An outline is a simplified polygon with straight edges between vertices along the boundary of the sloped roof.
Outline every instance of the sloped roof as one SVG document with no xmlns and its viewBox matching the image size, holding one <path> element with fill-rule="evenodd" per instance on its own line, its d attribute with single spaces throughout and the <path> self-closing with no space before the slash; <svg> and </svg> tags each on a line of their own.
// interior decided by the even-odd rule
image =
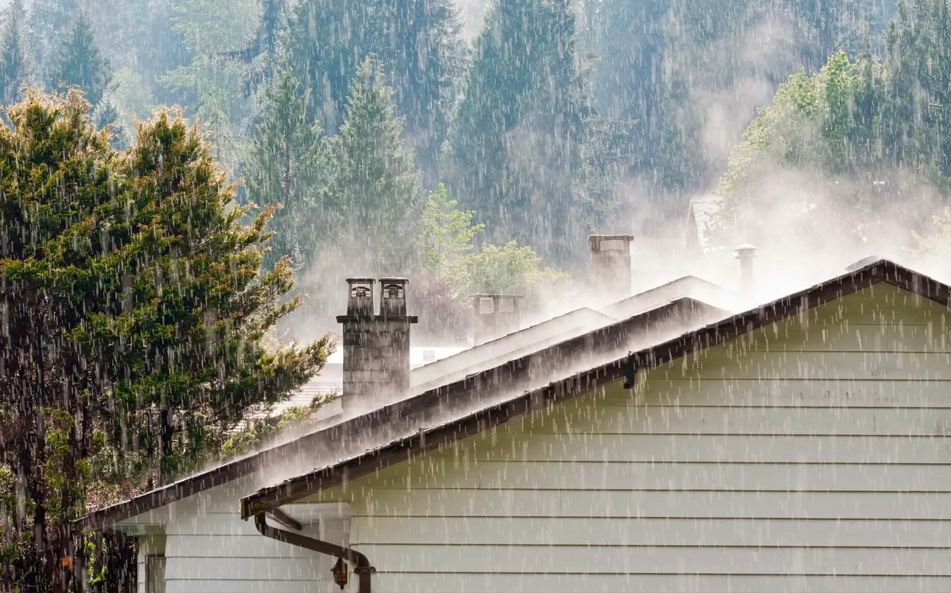
<svg viewBox="0 0 951 593">
<path fill-rule="evenodd" d="M 678 298 L 689 297 L 730 312 L 737 312 L 743 309 L 745 302 L 738 293 L 713 283 L 694 276 L 685 276 L 621 300 L 601 308 L 601 312 L 616 319 L 620 319 L 630 317 L 651 309 Z"/>
<path fill-rule="evenodd" d="M 443 384 L 454 382 L 467 376 L 498 365 L 512 358 L 518 357 L 530 351 L 534 351 L 590 331 L 616 321 L 618 317 L 606 315 L 588 308 L 581 308 L 565 314 L 478 345 L 450 356 L 414 369 L 410 373 L 410 384 L 413 391 L 422 391 Z"/>
<path fill-rule="evenodd" d="M 643 347 L 661 336 L 670 337 L 696 326 L 724 316 L 729 313 L 700 302 L 685 298 L 556 344 L 513 357 L 493 367 L 469 374 L 408 398 L 385 406 L 358 417 L 329 426 L 288 442 L 140 495 L 127 501 L 93 512 L 76 523 L 82 533 L 98 530 L 236 479 L 266 467 L 287 464 L 289 459 L 313 459 L 319 451 L 334 455 L 333 460 L 345 457 L 348 449 L 367 450 L 362 444 L 367 435 L 380 435 L 381 442 L 370 444 L 370 449 L 390 440 L 386 435 L 405 428 L 407 423 L 433 424 L 436 417 L 455 414 L 466 415 L 484 406 L 487 397 L 502 392 L 503 398 L 532 389 L 554 378 L 578 372 L 591 365 L 585 356 L 599 353 L 612 359 L 616 350 Z M 600 320 L 603 316 L 591 317 Z"/>
<path fill-rule="evenodd" d="M 242 517 L 247 518 L 405 460 L 412 456 L 478 433 L 532 411 L 574 398 L 630 376 L 634 371 L 652 368 L 689 354 L 722 344 L 738 336 L 880 283 L 887 283 L 951 308 L 951 287 L 887 260 L 877 260 L 826 282 L 673 338 L 660 340 L 655 345 L 645 344 L 636 352 L 603 364 L 592 365 L 583 370 L 501 402 L 484 400 L 481 407 L 460 408 L 460 413 L 439 423 L 413 431 L 408 429 L 426 419 L 426 410 L 439 407 L 471 390 L 438 390 L 399 404 L 397 409 L 388 407 L 334 428 L 333 439 L 346 440 L 351 431 L 365 434 L 388 422 L 402 423 L 405 434 L 382 445 L 259 491 L 240 500 Z M 576 355 L 584 349 L 608 343 L 622 331 L 622 322 L 553 348 L 546 356 L 556 359 Z M 494 378 L 497 384 L 510 378 L 503 376 Z"/>
</svg>

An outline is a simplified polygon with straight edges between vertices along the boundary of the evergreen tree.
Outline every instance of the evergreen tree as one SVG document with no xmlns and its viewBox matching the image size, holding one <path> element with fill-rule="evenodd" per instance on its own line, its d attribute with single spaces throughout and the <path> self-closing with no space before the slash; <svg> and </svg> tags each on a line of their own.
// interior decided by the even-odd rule
<svg viewBox="0 0 951 593">
<path fill-rule="evenodd" d="M 38 78 L 43 81 L 48 80 L 57 64 L 57 49 L 73 27 L 74 21 L 80 10 L 78 0 L 34 0 L 30 6 L 29 26 L 31 34 L 31 49 L 38 66 Z"/>
<path fill-rule="evenodd" d="M 263 406 L 287 396 L 319 369 L 327 353 L 326 339 L 302 348 L 266 349 L 263 337 L 279 319 L 297 307 L 298 300 L 283 301 L 293 282 L 286 261 L 261 275 L 267 211 L 246 228 L 239 223 L 248 210 L 234 207 L 234 192 L 198 134 L 182 120 L 165 113 L 140 127 L 135 148 L 122 154 L 109 150 L 108 135 L 89 124 L 89 105 L 74 91 L 65 98 L 49 101 L 33 97 L 7 111 L 13 126 L 0 128 L 0 184 L 8 190 L 0 193 L 0 300 L 5 314 L 0 346 L 0 510 L 0 581 L 16 590 L 66 592 L 82 569 L 83 545 L 70 534 L 70 524 L 85 512 L 85 494 L 95 481 L 111 476 L 111 483 L 146 483 L 124 472 L 131 457 L 149 458 L 158 482 L 166 482 L 219 446 L 252 406 Z"/>
<path fill-rule="evenodd" d="M 475 43 L 474 55 L 464 82 L 463 96 L 449 139 L 449 159 L 453 184 L 463 207 L 477 210 L 493 238 L 516 237 L 563 262 L 576 250 L 582 231 L 578 226 L 577 187 L 586 120 L 590 117 L 575 57 L 575 19 L 568 1 L 513 0 L 494 4 L 487 18 L 486 27 Z"/>
<path fill-rule="evenodd" d="M 54 89 L 60 86 L 80 88 L 93 106 L 98 105 L 111 79 L 111 74 L 108 62 L 97 46 L 90 23 L 84 15 L 80 14 L 68 36 L 63 40 L 58 50 L 56 67 L 52 75 L 51 85 Z"/>
<path fill-rule="evenodd" d="M 394 88 L 397 111 L 405 116 L 405 133 L 429 182 L 436 178 L 437 157 L 448 127 L 448 115 L 454 96 L 454 86 L 462 67 L 463 47 L 458 36 L 459 27 L 456 12 L 450 0 L 368 0 L 361 2 L 342 0 L 303 0 L 293 12 L 287 37 L 287 58 L 289 67 L 306 88 L 310 89 L 310 113 L 322 121 L 325 129 L 335 134 L 343 120 L 348 91 L 362 60 L 371 54 L 381 59 L 389 84 Z"/>
<path fill-rule="evenodd" d="M 363 248 L 352 253 L 362 255 L 363 262 L 375 273 L 394 273 L 406 269 L 411 261 L 411 246 L 406 239 L 413 236 L 413 222 L 420 206 L 418 178 L 411 152 L 405 147 L 403 137 L 403 118 L 396 116 L 393 101 L 394 91 L 386 85 L 381 65 L 368 58 L 357 71 L 347 106 L 347 117 L 338 135 L 329 144 L 331 180 L 321 208 L 313 213 L 318 219 L 318 237 L 345 236 L 347 244 Z"/>
<path fill-rule="evenodd" d="M 14 0 L 4 13 L 5 19 L 0 37 L 0 104 L 10 104 L 17 101 L 21 88 L 27 81 L 29 76 L 30 64 L 28 56 L 28 49 L 24 35 L 24 12 L 21 0 Z"/>
<path fill-rule="evenodd" d="M 322 133 L 319 127 L 308 120 L 306 107 L 307 93 L 299 94 L 299 82 L 289 73 L 285 73 L 276 88 L 269 92 L 268 104 L 251 149 L 251 155 L 247 168 L 248 198 L 258 205 L 279 207 L 270 224 L 276 235 L 271 242 L 271 250 L 265 260 L 265 268 L 271 268 L 281 258 L 290 257 L 298 266 L 313 257 L 317 241 L 310 217 L 316 206 L 325 168 L 321 162 Z"/>
</svg>

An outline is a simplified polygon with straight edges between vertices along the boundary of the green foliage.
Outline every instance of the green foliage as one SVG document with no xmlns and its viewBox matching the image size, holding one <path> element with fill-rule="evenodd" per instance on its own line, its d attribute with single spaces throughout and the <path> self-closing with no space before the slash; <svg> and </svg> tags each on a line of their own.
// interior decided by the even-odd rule
<svg viewBox="0 0 951 593">
<path fill-rule="evenodd" d="M 484 245 L 480 253 L 468 258 L 468 283 L 466 294 L 488 293 L 493 294 L 520 294 L 525 295 L 529 303 L 536 302 L 542 297 L 542 291 L 550 293 L 564 290 L 571 278 L 568 274 L 549 267 L 544 267 L 542 260 L 529 245 L 520 247 L 514 240 L 503 245 Z"/>
<path fill-rule="evenodd" d="M 825 67 L 815 75 L 796 74 L 780 87 L 771 106 L 762 109 L 747 131 L 719 185 L 719 194 L 730 199 L 733 207 L 726 214 L 756 198 L 764 181 L 776 170 L 805 170 L 829 179 L 844 176 L 858 182 L 859 190 L 841 192 L 835 199 L 841 204 L 850 203 L 872 214 L 887 202 L 898 198 L 905 173 L 946 191 L 951 187 L 951 144 L 948 140 L 951 118 L 943 106 L 951 103 L 951 24 L 948 0 L 920 0 L 912 13 L 903 6 L 896 21 L 890 27 L 887 42 L 888 54 L 883 60 L 867 54 L 854 62 L 841 52 L 830 57 Z"/>
<path fill-rule="evenodd" d="M 290 407 L 278 414 L 264 414 L 260 417 L 250 418 L 224 442 L 216 457 L 222 460 L 232 459 L 251 451 L 282 433 L 289 431 L 305 428 L 314 421 L 315 416 L 322 406 L 334 400 L 336 396 L 324 396 L 320 395 L 306 406 Z"/>
<path fill-rule="evenodd" d="M 97 45 L 88 19 L 81 13 L 76 19 L 70 32 L 58 47 L 56 62 L 50 81 L 52 87 L 80 88 L 91 105 L 98 105 L 106 89 L 111 78 L 110 68 L 107 60 L 101 53 Z"/>
<path fill-rule="evenodd" d="M 450 199 L 448 190 L 442 183 L 436 191 L 430 192 L 421 214 L 418 235 L 415 241 L 420 257 L 422 269 L 437 281 L 461 287 L 467 284 L 467 265 L 474 249 L 473 240 L 484 232 L 484 224 L 473 224 L 475 211 L 460 211 L 455 200 Z"/>
<path fill-rule="evenodd" d="M 405 117 L 405 131 L 419 162 L 431 178 L 435 178 L 439 151 L 445 137 L 458 74 L 463 66 L 464 49 L 458 38 L 458 24 L 453 3 L 448 0 L 303 0 L 293 10 L 286 38 L 288 67 L 310 92 L 310 115 L 322 121 L 325 129 L 335 134 L 345 118 L 348 92 L 364 59 L 372 55 L 381 60 L 388 84 L 393 88 L 397 111 Z"/>
<path fill-rule="evenodd" d="M 585 138 L 585 122 L 589 114 L 581 76 L 576 67 L 575 44 L 575 16 L 566 0 L 544 2 L 513 0 L 493 4 L 484 30 L 475 42 L 474 55 L 463 84 L 463 94 L 449 138 L 447 154 L 453 188 L 465 208 L 476 209 L 494 239 L 514 236 L 560 260 L 567 260 L 582 240 L 583 230 L 579 228 L 578 189 L 577 184 L 582 163 L 581 146 Z"/>
<path fill-rule="evenodd" d="M 249 227 L 240 224 L 249 211 L 234 204 L 235 193 L 197 131 L 167 111 L 139 126 L 135 146 L 122 154 L 109 149 L 109 135 L 90 124 L 89 105 L 75 92 L 63 99 L 30 98 L 7 111 L 12 127 L 0 127 L 0 301 L 4 307 L 5 346 L 0 351 L 0 419 L 0 465 L 17 476 L 16 505 L 2 505 L 0 544 L 16 558 L 0 569 L 0 581 L 36 590 L 66 590 L 73 574 L 61 568 L 58 554 L 74 545 L 64 526 L 84 513 L 86 492 L 109 493 L 89 485 L 111 471 L 115 484 L 137 456 L 162 482 L 199 463 L 207 451 L 216 449 L 250 408 L 279 401 L 307 380 L 323 363 L 331 343 L 325 339 L 303 347 L 267 348 L 263 340 L 274 324 L 298 305 L 299 300 L 283 298 L 293 285 L 288 262 L 279 262 L 272 271 L 261 272 L 270 210 L 259 214 Z M 123 477 L 141 489 L 144 475 Z M 3 491 L 0 500 L 9 501 L 13 492 Z M 115 463 L 99 465 L 112 455 Z"/>
<path fill-rule="evenodd" d="M 392 99 L 394 91 L 386 85 L 381 65 L 367 58 L 360 68 L 353 83 L 347 107 L 347 118 L 338 135 L 328 143 L 330 175 L 329 186 L 319 210 L 313 212 L 319 236 L 333 238 L 345 237 L 357 248 L 350 253 L 372 270 L 383 274 L 406 269 L 411 260 L 411 248 L 405 236 L 412 233 L 412 222 L 418 213 L 421 199 L 413 156 L 405 147 L 403 137 L 403 118 L 396 116 Z"/>
<path fill-rule="evenodd" d="M 323 137 L 319 126 L 308 121 L 306 112 L 307 92 L 299 95 L 299 82 L 289 73 L 285 73 L 276 87 L 268 95 L 268 104 L 252 145 L 247 171 L 248 197 L 254 203 L 261 206 L 277 207 L 270 226 L 275 235 L 264 266 L 271 269 L 282 257 L 290 257 L 299 264 L 310 261 L 318 242 L 313 214 L 317 206 L 326 168 L 322 160 Z"/>
</svg>

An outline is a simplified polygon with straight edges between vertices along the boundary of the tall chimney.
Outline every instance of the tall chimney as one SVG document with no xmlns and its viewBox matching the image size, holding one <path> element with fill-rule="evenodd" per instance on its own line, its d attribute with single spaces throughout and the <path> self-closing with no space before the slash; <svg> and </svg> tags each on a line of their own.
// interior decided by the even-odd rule
<svg viewBox="0 0 951 593">
<path fill-rule="evenodd" d="M 519 330 L 520 326 L 520 302 L 523 295 L 485 294 L 471 295 L 474 314 L 473 322 L 474 334 L 474 343 L 477 345 Z"/>
<path fill-rule="evenodd" d="M 632 275 L 630 246 L 634 238 L 632 235 L 590 235 L 589 239 L 590 253 L 590 283 L 596 297 L 606 302 L 618 300 L 631 296 Z"/>
<path fill-rule="evenodd" d="M 402 278 L 381 278 L 380 314 L 374 315 L 374 288 L 376 281 L 371 278 L 352 278 L 347 280 L 349 289 L 347 315 L 337 317 L 337 321 L 343 325 L 343 380 L 342 405 L 345 412 L 354 409 L 361 401 L 378 394 L 399 395 L 409 388 L 410 355 L 410 326 L 418 321 L 416 316 L 407 316 L 406 297 L 406 286 L 409 280 Z"/>
<path fill-rule="evenodd" d="M 735 248 L 735 258 L 740 261 L 741 275 L 741 293 L 743 297 L 750 300 L 754 298 L 754 290 L 753 261 L 756 257 L 757 248 L 749 244 L 745 244 Z"/>
</svg>

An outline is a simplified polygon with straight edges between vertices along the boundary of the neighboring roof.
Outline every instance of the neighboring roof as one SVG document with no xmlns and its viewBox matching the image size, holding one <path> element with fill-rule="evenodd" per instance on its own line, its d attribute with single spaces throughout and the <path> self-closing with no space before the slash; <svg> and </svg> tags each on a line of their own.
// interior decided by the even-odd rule
<svg viewBox="0 0 951 593">
<path fill-rule="evenodd" d="M 692 199 L 689 206 L 686 242 L 687 248 L 698 252 L 702 255 L 708 252 L 711 246 L 711 237 L 714 229 L 716 218 L 723 206 L 723 198 L 710 195 Z"/>
<path fill-rule="evenodd" d="M 743 334 L 883 282 L 951 308 L 951 288 L 923 275 L 886 260 L 878 260 L 863 267 L 797 293 L 652 346 L 646 345 L 636 352 L 550 383 L 503 402 L 492 402 L 428 428 L 423 428 L 370 450 L 262 490 L 241 500 L 242 517 L 247 518 L 400 462 L 418 454 L 484 431 L 514 418 L 579 396 L 633 375 L 634 371 L 652 368 L 692 353 L 716 346 Z M 352 438 L 352 434 L 368 434 L 389 422 L 402 422 L 407 427 L 426 417 L 425 410 L 448 405 L 466 392 L 451 387 L 430 392 L 335 427 L 326 436 L 337 439 Z M 618 338 L 625 321 L 551 348 L 547 356 L 564 359 L 584 350 Z M 511 380 L 510 376 L 495 376 L 493 384 Z M 522 367 L 508 371 L 517 374 Z"/>
<path fill-rule="evenodd" d="M 621 319 L 633 316 L 678 298 L 688 297 L 730 312 L 737 312 L 746 308 L 746 304 L 738 293 L 713 283 L 694 276 L 686 276 L 669 282 L 606 306 L 602 308 L 601 312 L 616 319 Z"/>
<path fill-rule="evenodd" d="M 469 409 L 482 407 L 486 393 L 518 393 L 529 390 L 530 385 L 563 368 L 570 374 L 582 369 L 572 367 L 586 364 L 580 354 L 599 349 L 612 349 L 625 346 L 632 337 L 644 336 L 641 343 L 652 341 L 655 331 L 677 336 L 686 329 L 724 316 L 728 313 L 691 299 L 681 299 L 648 312 L 508 361 L 489 369 L 482 370 L 363 415 L 305 435 L 299 438 L 140 495 L 127 501 L 93 512 L 76 523 L 82 533 L 98 530 L 247 475 L 261 468 L 287 464 L 290 459 L 313 458 L 314 452 L 324 451 L 333 452 L 357 446 L 369 435 L 381 435 L 381 442 L 385 442 L 389 428 L 402 430 L 404 422 L 428 421 L 438 411 L 461 409 L 464 416 Z M 370 448 L 380 446 L 378 442 L 370 444 Z"/>
<path fill-rule="evenodd" d="M 609 316 L 587 308 L 581 308 L 571 312 L 473 347 L 437 361 L 411 370 L 410 377 L 411 388 L 416 391 L 423 390 L 456 381 L 470 375 L 498 365 L 507 360 L 518 357 L 530 351 L 536 351 L 553 344 L 590 331 L 616 321 L 619 317 Z"/>
</svg>

